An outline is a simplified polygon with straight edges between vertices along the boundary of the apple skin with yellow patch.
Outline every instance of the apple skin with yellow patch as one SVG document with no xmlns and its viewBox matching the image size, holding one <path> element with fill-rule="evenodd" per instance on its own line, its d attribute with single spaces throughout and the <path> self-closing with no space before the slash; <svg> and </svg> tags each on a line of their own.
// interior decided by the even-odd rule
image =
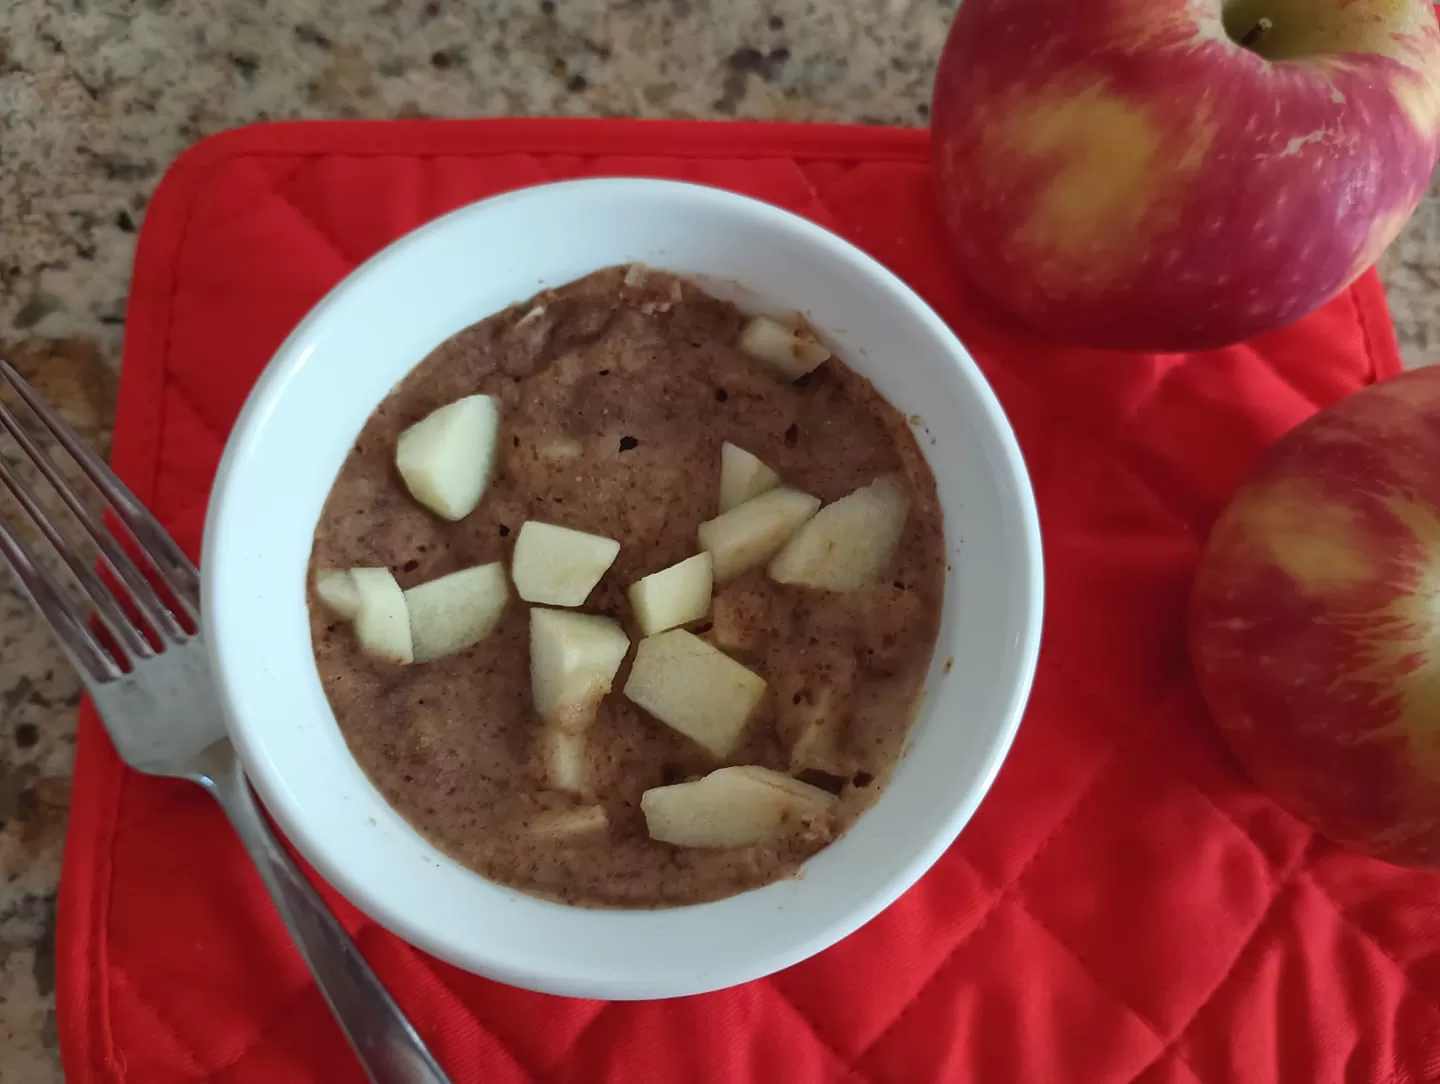
<svg viewBox="0 0 1440 1084">
<path fill-rule="evenodd" d="M 1359 392 L 1294 428 L 1269 449 L 1213 527 L 1190 598 L 1190 647 L 1196 678 L 1216 723 L 1245 769 L 1279 803 L 1330 837 L 1399 864 L 1440 868 L 1440 369 L 1419 369 Z"/>
<path fill-rule="evenodd" d="M 1036 333 L 1092 346 L 1164 351 L 1215 348 L 1287 324 L 1331 298 L 1371 265 L 1408 219 L 1424 193 L 1436 160 L 1440 113 L 1440 32 L 1430 0 L 1227 0 L 1181 0 L 962 0 L 944 50 L 934 91 L 932 131 L 939 204 L 963 272 L 1001 309 Z"/>
</svg>

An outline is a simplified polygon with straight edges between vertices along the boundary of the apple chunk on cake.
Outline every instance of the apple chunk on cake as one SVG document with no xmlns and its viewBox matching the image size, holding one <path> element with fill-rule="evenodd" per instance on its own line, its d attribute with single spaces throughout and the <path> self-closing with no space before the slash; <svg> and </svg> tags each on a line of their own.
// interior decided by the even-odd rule
<svg viewBox="0 0 1440 1084">
<path fill-rule="evenodd" d="M 317 572 L 315 579 L 315 587 L 318 598 L 327 608 L 344 620 L 353 620 L 359 611 L 360 603 L 360 595 L 351 569 L 323 569 Z"/>
<path fill-rule="evenodd" d="M 787 324 L 769 316 L 761 315 L 750 318 L 741 330 L 740 349 L 751 357 L 763 363 L 784 379 L 793 381 L 812 371 L 831 357 L 831 351 L 804 328 Z"/>
<path fill-rule="evenodd" d="M 412 496 L 421 504 L 446 520 L 459 521 L 475 509 L 489 484 L 494 465 L 499 426 L 498 402 L 488 395 L 471 395 L 439 408 L 400 434 L 395 453 L 396 467 Z"/>
<path fill-rule="evenodd" d="M 604 808 L 598 805 L 588 805 L 567 809 L 548 810 L 538 814 L 531 820 L 530 831 L 537 838 L 551 844 L 562 844 L 580 842 L 590 842 L 603 837 L 609 826 L 608 816 Z"/>
<path fill-rule="evenodd" d="M 789 540 L 768 567 L 769 576 L 776 582 L 836 592 L 852 592 L 880 580 L 894 557 L 908 516 L 909 500 L 902 480 L 894 474 L 886 475 L 817 511 Z"/>
<path fill-rule="evenodd" d="M 726 440 L 722 445 L 719 502 L 719 512 L 724 513 L 778 486 L 781 480 L 779 474 L 750 452 Z"/>
<path fill-rule="evenodd" d="M 620 550 L 620 543 L 613 539 L 564 527 L 532 520 L 523 524 L 516 540 L 512 562 L 512 575 L 518 595 L 525 601 L 550 606 L 577 607 L 584 604 L 590 593 L 614 561 Z"/>
<path fill-rule="evenodd" d="M 432 661 L 468 648 L 489 636 L 499 622 L 509 597 L 509 586 L 503 563 L 494 562 L 441 576 L 403 592 L 409 616 L 415 662 Z"/>
<path fill-rule="evenodd" d="M 667 568 L 644 577 L 631 586 L 628 597 L 643 634 L 648 636 L 704 618 L 710 610 L 713 582 L 713 558 L 708 552 L 703 552 Z"/>
<path fill-rule="evenodd" d="M 768 768 L 750 765 L 721 768 L 693 782 L 653 788 L 642 793 L 641 805 L 651 839 L 688 847 L 741 847 L 763 842 L 829 814 L 837 799 L 830 793 Z"/>
<path fill-rule="evenodd" d="M 718 583 L 722 583 L 770 560 L 820 507 L 819 499 L 787 487 L 773 489 L 699 525 L 697 535 L 700 548 L 712 554 L 714 579 Z"/>
<path fill-rule="evenodd" d="M 414 657 L 409 618 L 404 596 L 393 575 L 386 568 L 356 568 L 348 571 L 355 593 L 354 631 L 358 642 L 365 653 L 379 660 L 403 665 L 413 662 Z"/>
<path fill-rule="evenodd" d="M 531 609 L 530 640 L 532 696 L 535 708 L 542 720 L 541 757 L 547 782 L 556 789 L 582 794 L 585 789 L 585 738 L 603 697 L 611 690 L 614 678 L 629 648 L 629 639 L 616 621 L 594 615 L 539 608 Z"/>
<path fill-rule="evenodd" d="M 641 640 L 624 692 L 627 698 L 666 725 L 697 742 L 719 760 L 733 753 L 751 716 L 766 691 L 765 680 L 709 644 L 685 630 L 675 629 Z"/>
</svg>

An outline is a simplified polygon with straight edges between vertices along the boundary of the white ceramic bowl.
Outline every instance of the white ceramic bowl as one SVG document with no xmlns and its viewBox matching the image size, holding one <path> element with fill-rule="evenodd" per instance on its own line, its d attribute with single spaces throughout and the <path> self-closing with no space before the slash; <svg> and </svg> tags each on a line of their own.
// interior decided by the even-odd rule
<svg viewBox="0 0 1440 1084">
<path fill-rule="evenodd" d="M 346 897 L 389 930 L 446 961 L 508 983 L 553 993 L 613 999 L 686 995 L 750 980 L 796 963 L 851 933 L 907 890 L 950 845 L 990 786 L 1017 728 L 1035 668 L 1042 612 L 1042 566 L 1036 510 L 1018 446 L 994 395 L 962 345 L 915 293 L 874 260 L 820 227 L 764 203 L 700 186 L 643 179 L 605 179 L 553 184 L 512 192 L 455 211 L 398 240 L 348 276 L 297 327 L 263 373 L 236 424 L 217 475 L 206 528 L 202 569 L 205 625 L 232 738 L 264 803 L 303 855 Z M 713 903 L 658 911 L 595 911 L 542 901 L 485 880 L 435 850 L 383 801 L 348 752 L 317 678 L 306 615 L 305 575 L 314 526 L 336 473 L 368 415 L 407 371 L 450 334 L 546 287 L 560 286 L 598 268 L 632 261 L 689 275 L 751 307 L 804 311 L 852 367 L 865 374 L 900 411 L 924 418 L 921 446 L 939 483 L 950 560 L 941 633 L 909 747 L 884 795 L 840 840 L 809 861 L 800 877 Z"/>
</svg>

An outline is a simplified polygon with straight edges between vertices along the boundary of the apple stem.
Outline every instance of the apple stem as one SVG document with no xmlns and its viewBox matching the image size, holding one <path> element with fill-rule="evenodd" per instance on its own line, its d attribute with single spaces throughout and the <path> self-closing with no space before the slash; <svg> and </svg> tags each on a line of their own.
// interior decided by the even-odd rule
<svg viewBox="0 0 1440 1084">
<path fill-rule="evenodd" d="M 1262 36 L 1273 28 L 1273 21 L 1267 17 L 1260 17 L 1256 23 L 1245 35 L 1240 41 L 1240 45 L 1245 48 L 1252 48 Z"/>
</svg>

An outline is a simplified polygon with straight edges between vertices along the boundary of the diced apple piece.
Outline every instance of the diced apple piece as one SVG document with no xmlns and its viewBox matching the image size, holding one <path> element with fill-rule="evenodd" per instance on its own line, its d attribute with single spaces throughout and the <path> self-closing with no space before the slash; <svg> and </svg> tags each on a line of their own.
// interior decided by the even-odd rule
<svg viewBox="0 0 1440 1084">
<path fill-rule="evenodd" d="M 556 464 L 572 461 L 580 457 L 583 451 L 583 446 L 580 441 L 569 437 L 557 437 L 546 442 L 538 447 L 537 452 L 539 457 L 547 462 Z"/>
<path fill-rule="evenodd" d="M 316 593 L 321 602 L 336 615 L 346 620 L 352 620 L 359 611 L 360 600 L 351 569 L 325 569 L 316 573 L 315 584 Z"/>
<path fill-rule="evenodd" d="M 818 499 L 790 488 L 780 487 L 760 495 L 700 525 L 697 532 L 700 548 L 712 554 L 715 582 L 724 582 L 770 560 L 820 507 Z"/>
<path fill-rule="evenodd" d="M 727 441 L 722 444 L 719 511 L 724 513 L 778 486 L 781 480 L 779 474 L 751 453 Z"/>
<path fill-rule="evenodd" d="M 881 579 L 892 560 L 904 529 L 909 503 L 906 488 L 898 475 L 886 475 L 824 507 L 795 534 L 769 565 L 769 576 L 777 582 L 837 592 L 852 592 Z"/>
<path fill-rule="evenodd" d="M 532 694 L 536 710 L 544 723 L 540 737 L 540 757 L 544 777 L 552 788 L 581 795 L 587 792 L 586 731 L 594 718 L 601 699 L 610 691 L 615 676 L 629 648 L 629 639 L 616 621 L 598 616 L 537 608 L 531 610 L 531 660 Z"/>
<path fill-rule="evenodd" d="M 843 777 L 854 774 L 854 763 L 843 749 L 856 675 L 856 663 L 853 655 L 837 651 L 821 652 L 806 652 L 804 668 L 775 679 L 777 710 L 776 729 L 790 749 L 789 769 L 794 772 L 812 769 Z"/>
<path fill-rule="evenodd" d="M 843 750 L 837 730 L 830 720 L 817 720 L 817 724 L 804 732 L 790 750 L 789 769 L 796 772 L 812 770 L 843 778 L 851 777 L 856 771 L 856 758 Z"/>
<path fill-rule="evenodd" d="M 812 371 L 831 357 L 831 351 L 804 330 L 786 324 L 772 317 L 762 315 L 751 318 L 741 331 L 740 347 L 746 354 L 768 365 L 784 378 L 792 381 Z"/>
<path fill-rule="evenodd" d="M 528 311 L 515 323 L 514 328 L 519 329 L 524 328 L 533 324 L 545 315 L 546 311 L 546 306 L 542 305 L 538 305 L 533 307 Z"/>
<path fill-rule="evenodd" d="M 629 639 L 618 623 L 611 619 L 593 615 L 538 608 L 533 608 L 530 616 L 532 693 L 536 710 L 542 719 L 567 730 L 581 731 L 593 718 L 600 701 L 610 690 L 615 676 L 629 648 Z"/>
<path fill-rule="evenodd" d="M 529 826 L 533 835 L 547 842 L 560 843 L 582 842 L 598 837 L 609 827 L 609 821 L 605 809 L 598 805 L 587 805 L 567 809 L 547 810 L 536 815 Z"/>
<path fill-rule="evenodd" d="M 476 508 L 491 478 L 499 429 L 498 401 L 487 395 L 471 395 L 439 408 L 401 433 L 396 448 L 396 467 L 410 492 L 418 502 L 446 520 L 459 521 Z"/>
<path fill-rule="evenodd" d="M 503 563 L 494 562 L 451 573 L 407 590 L 404 595 L 409 615 L 415 662 L 428 662 L 462 650 L 482 640 L 492 632 L 499 621 L 509 597 L 509 587 Z"/>
<path fill-rule="evenodd" d="M 414 657 L 408 612 L 404 595 L 392 574 L 385 568 L 355 568 L 350 573 L 358 600 L 354 626 L 357 639 L 363 651 L 375 658 L 403 665 L 411 663 Z"/>
<path fill-rule="evenodd" d="M 643 634 L 649 636 L 705 617 L 710 608 L 713 583 L 713 558 L 708 552 L 703 552 L 667 568 L 644 577 L 630 587 L 629 599 Z"/>
<path fill-rule="evenodd" d="M 558 606 L 572 607 L 581 606 L 620 552 L 620 543 L 612 539 L 538 521 L 528 521 L 522 525 L 516 541 L 512 563 L 512 575 L 518 595 L 527 602 Z"/>
<path fill-rule="evenodd" d="M 847 727 L 848 745 L 856 758 L 856 767 L 882 779 L 887 777 L 907 746 L 909 729 L 918 711 L 924 692 L 924 676 L 930 660 L 921 658 L 906 672 L 894 676 L 868 677 L 858 682 L 851 697 L 851 710 Z"/>
<path fill-rule="evenodd" d="M 585 795 L 588 790 L 588 774 L 586 758 L 587 734 L 588 725 L 576 729 L 567 729 L 557 722 L 543 724 L 539 742 L 542 774 L 547 785 L 553 789 L 577 795 Z"/>
<path fill-rule="evenodd" d="M 808 699 L 797 705 L 788 715 L 786 731 L 791 737 L 791 773 L 810 769 L 838 776 L 850 776 L 854 771 L 854 765 L 841 747 L 848 710 L 844 695 L 834 688 L 825 687 L 814 691 Z"/>
<path fill-rule="evenodd" d="M 836 800 L 830 793 L 759 765 L 720 768 L 697 781 L 649 789 L 642 794 L 641 804 L 650 838 L 675 845 L 694 847 L 741 847 L 763 842 L 828 815 Z"/>
<path fill-rule="evenodd" d="M 734 750 L 748 721 L 765 692 L 766 682 L 759 676 L 686 630 L 675 629 L 641 640 L 624 692 L 627 698 L 665 724 L 696 741 L 718 759 L 725 759 Z"/>
<path fill-rule="evenodd" d="M 556 326 L 556 316 L 544 304 L 534 306 L 512 324 L 507 333 L 509 341 L 520 348 L 522 355 L 512 359 L 511 364 L 525 368 L 534 363 L 545 349 Z"/>
</svg>

